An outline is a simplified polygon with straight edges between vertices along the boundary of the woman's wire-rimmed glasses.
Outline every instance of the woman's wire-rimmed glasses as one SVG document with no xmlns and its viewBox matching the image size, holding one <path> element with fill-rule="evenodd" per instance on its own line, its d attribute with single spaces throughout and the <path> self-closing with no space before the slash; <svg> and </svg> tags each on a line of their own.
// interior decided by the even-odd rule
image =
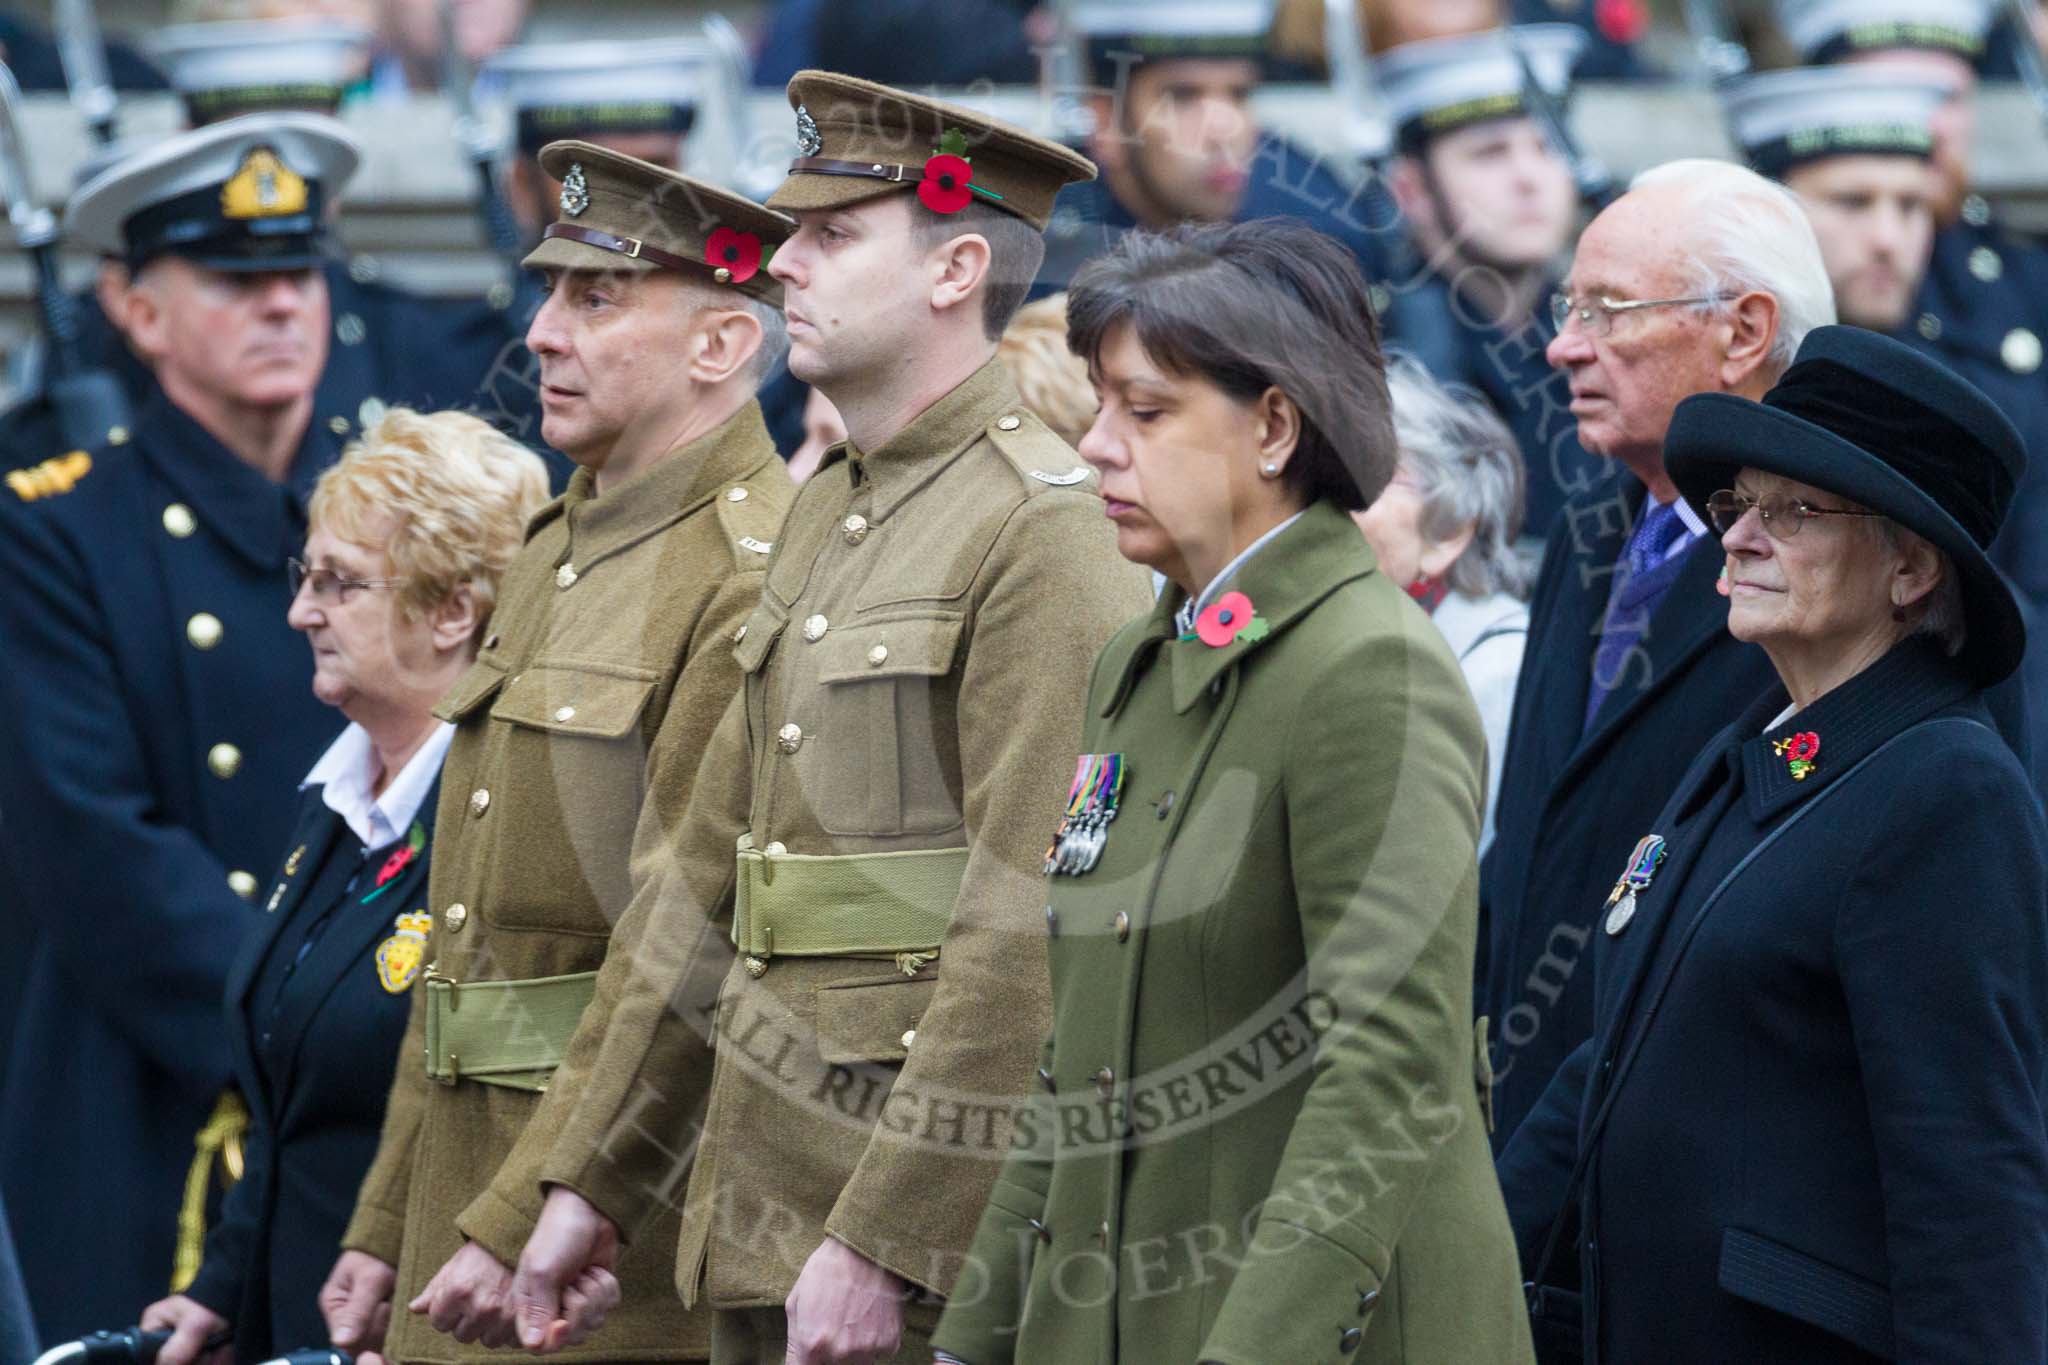
<svg viewBox="0 0 2048 1365">
<path fill-rule="evenodd" d="M 1768 534 L 1780 541 L 1791 540 L 1808 520 L 1826 516 L 1883 517 L 1883 513 L 1851 509 L 1821 507 L 1780 492 L 1752 498 L 1729 488 L 1712 493 L 1707 500 L 1708 517 L 1718 533 L 1724 535 L 1734 527 L 1749 510 L 1756 509 Z"/>
</svg>

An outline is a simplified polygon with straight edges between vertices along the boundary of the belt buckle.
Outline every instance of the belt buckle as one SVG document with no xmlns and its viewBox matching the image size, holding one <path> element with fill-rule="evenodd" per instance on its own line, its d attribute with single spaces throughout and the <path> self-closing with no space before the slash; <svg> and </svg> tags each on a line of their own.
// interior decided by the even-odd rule
<svg viewBox="0 0 2048 1365">
<path fill-rule="evenodd" d="M 639 259 L 643 243 L 642 239 L 632 238 L 621 238 L 621 242 L 629 248 L 624 254 L 633 259 Z"/>
<path fill-rule="evenodd" d="M 424 974 L 424 979 L 428 984 L 439 983 L 448 986 L 449 1013 L 454 1013 L 459 1007 L 460 980 L 439 971 L 437 965 L 429 965 Z M 431 1079 L 444 1086 L 454 1087 L 460 1084 L 459 1055 L 452 1052 L 447 1057 L 447 1075 L 432 1075 Z"/>
</svg>

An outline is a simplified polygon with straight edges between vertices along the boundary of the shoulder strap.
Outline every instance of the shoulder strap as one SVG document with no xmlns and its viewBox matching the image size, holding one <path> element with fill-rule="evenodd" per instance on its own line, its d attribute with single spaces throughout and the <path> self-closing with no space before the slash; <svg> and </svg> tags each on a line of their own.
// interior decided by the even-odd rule
<svg viewBox="0 0 2048 1365">
<path fill-rule="evenodd" d="M 1822 803 L 1845 786 L 1858 770 L 1912 734 L 1945 721 L 1988 728 L 1968 717 L 1927 718 L 1896 734 L 1863 757 L 1766 835 L 1722 878 L 1696 912 L 1685 933 L 1686 942 L 1697 931 L 1707 913 L 1727 889 L 1757 859 Z M 1578 1154 L 1543 1249 L 1528 1279 L 1528 1287 L 1541 1286 L 1558 1250 L 1571 1208 L 1578 1197 L 1593 1151 L 1619 1089 L 1640 1050 L 1640 1033 L 1636 1042 L 1620 1060 L 1600 1104 L 1580 1139 Z M 1654 1015 L 1677 972 L 1667 972 L 1643 1014 L 1645 1018 Z M 1682 955 L 1687 943 L 1683 940 L 1676 950 Z"/>
</svg>

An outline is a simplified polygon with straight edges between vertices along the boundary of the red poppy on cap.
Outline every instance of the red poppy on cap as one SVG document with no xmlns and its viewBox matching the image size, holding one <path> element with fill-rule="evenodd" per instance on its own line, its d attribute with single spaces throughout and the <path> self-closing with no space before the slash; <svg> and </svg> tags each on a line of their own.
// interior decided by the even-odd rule
<svg viewBox="0 0 2048 1365">
<path fill-rule="evenodd" d="M 1632 45 L 1643 38 L 1649 27 L 1649 16 L 1642 0 L 1596 0 L 1594 11 L 1596 25 L 1603 36 L 1612 42 L 1623 45 Z"/>
<path fill-rule="evenodd" d="M 709 235 L 704 256 L 706 263 L 714 268 L 729 271 L 731 284 L 745 283 L 759 271 L 763 253 L 762 241 L 756 234 L 739 231 L 729 227 L 719 227 Z"/>
<path fill-rule="evenodd" d="M 941 153 L 930 157 L 924 165 L 924 178 L 917 187 L 918 198 L 928 209 L 941 214 L 953 214 L 962 210 L 971 202 L 972 193 L 969 187 L 973 176 L 972 168 L 966 159 L 956 155 Z"/>
</svg>

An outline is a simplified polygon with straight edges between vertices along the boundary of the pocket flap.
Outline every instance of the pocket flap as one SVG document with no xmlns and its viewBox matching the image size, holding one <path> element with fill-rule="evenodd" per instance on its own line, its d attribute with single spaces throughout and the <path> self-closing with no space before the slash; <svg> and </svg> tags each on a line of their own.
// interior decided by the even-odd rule
<svg viewBox="0 0 2048 1365">
<path fill-rule="evenodd" d="M 497 693 L 505 680 L 505 670 L 496 664 L 479 661 L 466 670 L 434 708 L 436 718 L 453 723 L 464 721 Z"/>
<path fill-rule="evenodd" d="M 654 689 L 654 679 L 587 665 L 571 666 L 542 664 L 530 667 L 507 682 L 491 714 L 495 719 L 560 734 L 602 738 L 620 738 L 635 726 Z"/>
<path fill-rule="evenodd" d="M 1718 1277 L 1721 1288 L 1736 1296 L 1825 1330 L 1872 1354 L 1888 1360 L 1894 1359 L 1894 1339 L 1890 1298 L 1886 1287 L 1755 1233 L 1732 1227 L 1724 1231 Z"/>
<path fill-rule="evenodd" d="M 959 617 L 921 616 L 832 628 L 817 645 L 821 652 L 819 678 L 826 683 L 843 683 L 878 677 L 941 676 L 951 668 L 963 624 Z"/>
<path fill-rule="evenodd" d="M 914 977 L 898 974 L 822 985 L 816 990 L 816 1031 L 821 1058 L 828 1063 L 904 1060 L 908 1054 L 906 1035 L 913 1034 L 936 988 L 936 978 L 929 966 Z"/>
</svg>

